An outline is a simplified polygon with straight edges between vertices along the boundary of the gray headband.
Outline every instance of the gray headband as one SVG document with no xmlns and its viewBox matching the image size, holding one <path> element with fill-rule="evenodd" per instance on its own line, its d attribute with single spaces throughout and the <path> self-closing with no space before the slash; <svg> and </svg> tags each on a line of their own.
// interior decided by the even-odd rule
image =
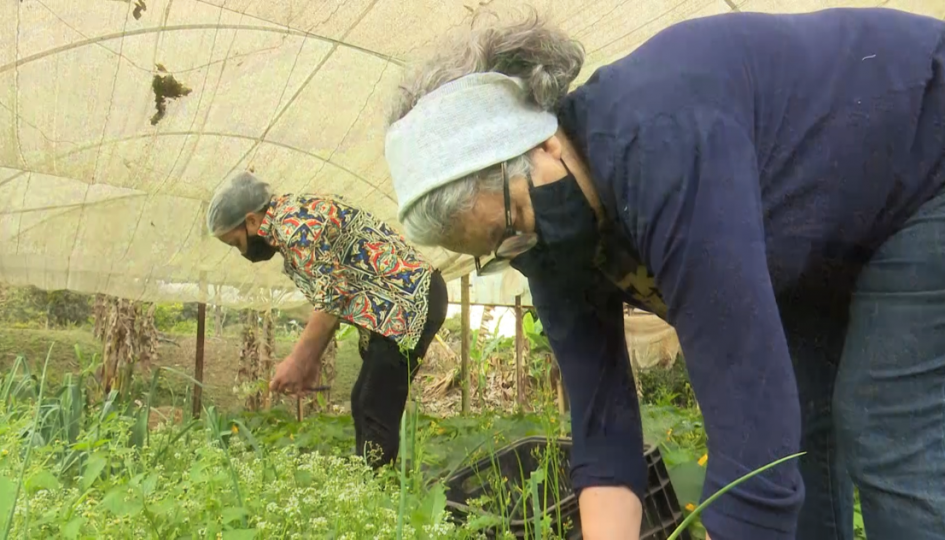
<svg viewBox="0 0 945 540">
<path fill-rule="evenodd" d="M 445 185 L 491 166 L 524 154 L 554 135 L 558 126 L 557 118 L 528 100 L 520 80 L 497 73 L 491 72 L 468 75 L 444 85 L 423 97 L 407 115 L 391 125 L 386 135 L 385 153 L 399 205 L 398 218 L 402 221 L 407 210 L 423 196 Z"/>
</svg>

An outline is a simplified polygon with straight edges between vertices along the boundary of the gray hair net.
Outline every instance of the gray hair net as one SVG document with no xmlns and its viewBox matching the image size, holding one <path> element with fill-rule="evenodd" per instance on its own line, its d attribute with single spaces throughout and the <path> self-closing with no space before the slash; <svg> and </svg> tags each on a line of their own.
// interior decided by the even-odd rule
<svg viewBox="0 0 945 540">
<path fill-rule="evenodd" d="M 216 191 L 207 209 L 207 226 L 210 234 L 217 237 L 234 229 L 244 222 L 248 213 L 257 212 L 263 209 L 270 201 L 272 197 L 269 184 L 262 181 L 252 174 L 247 172 L 243 172 L 233 177 Z"/>
</svg>

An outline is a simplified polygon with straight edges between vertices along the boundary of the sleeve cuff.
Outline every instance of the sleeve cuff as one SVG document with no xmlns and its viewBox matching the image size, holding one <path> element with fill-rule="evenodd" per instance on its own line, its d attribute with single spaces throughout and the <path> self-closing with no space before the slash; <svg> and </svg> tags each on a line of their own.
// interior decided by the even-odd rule
<svg viewBox="0 0 945 540">
<path fill-rule="evenodd" d="M 585 444 L 579 447 L 576 440 L 572 448 L 571 465 L 571 479 L 574 492 L 580 497 L 580 491 L 588 487 L 621 486 L 628 488 L 643 501 L 646 493 L 648 480 L 646 464 L 643 454 L 642 440 L 639 444 L 628 445 Z"/>
</svg>

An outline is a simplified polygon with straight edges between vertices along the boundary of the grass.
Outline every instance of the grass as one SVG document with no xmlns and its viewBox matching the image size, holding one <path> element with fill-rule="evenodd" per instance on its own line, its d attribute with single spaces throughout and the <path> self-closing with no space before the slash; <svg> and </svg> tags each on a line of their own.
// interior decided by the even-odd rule
<svg viewBox="0 0 945 540">
<path fill-rule="evenodd" d="M 282 412 L 228 416 L 208 406 L 199 419 L 145 433 L 141 429 L 147 406 L 116 402 L 113 395 L 104 405 L 90 407 L 69 398 L 83 391 L 87 374 L 65 378 L 57 394 L 42 400 L 42 382 L 24 374 L 25 363 L 14 366 L 20 375 L 8 372 L 0 382 L 0 492 L 1 530 L 11 529 L 11 537 L 46 538 L 303 538 L 475 538 L 476 531 L 447 521 L 442 485 L 400 480 L 405 489 L 398 489 L 395 473 L 374 474 L 359 460 L 347 456 L 353 443 L 349 417 L 314 416 L 299 424 Z M 430 446 L 461 448 L 486 432 L 494 444 L 540 428 L 540 421 L 523 417 L 514 419 L 490 418 L 458 419 L 454 423 L 427 418 L 414 419 L 414 435 L 440 437 L 442 442 Z M 430 479 L 448 470 L 457 454 L 433 451 L 425 456 Z M 23 495 L 18 501 L 14 495 L 21 487 Z"/>
<path fill-rule="evenodd" d="M 568 423 L 551 409 L 541 414 L 434 418 L 418 414 L 405 416 L 400 467 L 377 475 L 349 455 L 354 445 L 351 417 L 318 415 L 297 423 L 289 411 L 278 409 L 265 413 L 233 413 L 238 407 L 205 406 L 201 419 L 184 418 L 182 423 L 149 431 L 147 417 L 158 389 L 188 385 L 187 376 L 158 368 L 140 401 L 120 403 L 112 395 L 101 405 L 89 405 L 83 390 L 94 382 L 88 357 L 78 357 L 63 342 L 71 339 L 91 349 L 96 344 L 79 331 L 53 333 L 35 330 L 0 331 L 0 357 L 3 361 L 0 382 L 0 531 L 10 527 L 13 537 L 36 538 L 404 538 L 478 538 L 485 527 L 507 528 L 513 492 L 525 509 L 532 505 L 528 527 L 544 538 L 554 538 L 550 517 L 537 510 L 558 478 L 545 459 L 536 471 L 520 470 L 517 484 L 503 481 L 493 491 L 496 497 L 472 502 L 473 508 L 489 512 L 458 525 L 447 518 L 445 488 L 440 480 L 458 467 L 488 456 L 500 446 L 529 435 L 556 436 Z M 696 539 L 704 536 L 695 516 L 704 478 L 705 434 L 697 412 L 663 404 L 643 408 L 646 441 L 660 446 L 681 506 L 689 506 Z M 49 353 L 47 377 L 24 377 L 24 371 L 39 372 L 43 366 L 7 359 L 7 346 L 34 352 L 51 342 L 61 343 Z M 223 361 L 236 346 L 221 340 L 207 356 L 207 374 L 235 376 L 235 364 Z M 357 373 L 356 341 L 351 341 L 346 360 L 339 354 L 338 371 L 350 373 L 349 387 Z M 185 353 L 164 355 L 160 366 L 187 371 Z M 224 383 L 218 393 L 206 392 L 208 404 L 230 388 Z M 183 392 L 170 392 L 171 399 L 178 403 Z"/>
<path fill-rule="evenodd" d="M 50 358 L 49 383 L 51 387 L 58 387 L 66 373 L 76 373 L 79 369 L 74 350 L 77 345 L 86 354 L 100 354 L 103 346 L 94 337 L 90 329 L 48 330 L 8 328 L 0 326 L 0 371 L 8 370 L 19 355 L 27 358 L 32 372 L 37 373 L 43 368 L 41 363 L 51 346 L 55 344 Z M 232 390 L 236 383 L 239 359 L 240 342 L 238 337 L 208 337 L 205 342 L 204 377 L 204 396 L 222 410 L 234 412 L 242 408 L 242 403 Z M 352 332 L 349 337 L 339 342 L 335 381 L 332 391 L 332 402 L 346 405 L 360 369 L 361 361 L 357 348 L 357 332 Z M 157 366 L 173 368 L 192 376 L 195 359 L 195 337 L 171 335 L 178 345 L 159 342 Z M 187 386 L 180 381 L 175 381 L 170 385 L 163 385 L 158 388 L 159 397 L 156 405 L 167 405 Z M 291 350 L 293 342 L 286 339 L 276 340 L 277 359 L 284 358 Z"/>
<path fill-rule="evenodd" d="M 439 480 L 462 465 L 488 456 L 500 446 L 529 435 L 556 436 L 562 424 L 553 408 L 542 414 L 490 415 L 438 419 L 418 414 L 405 416 L 400 467 L 375 475 L 358 459 L 352 458 L 353 428 L 349 416 L 314 416 L 297 423 L 287 410 L 232 415 L 207 405 L 200 418 L 149 430 L 147 420 L 155 389 L 188 377 L 158 368 L 140 399 L 123 402 L 113 394 L 100 404 L 88 404 L 87 388 L 94 387 L 94 362 L 86 356 L 67 360 L 75 371 L 63 374 L 57 386 L 45 386 L 45 377 L 34 377 L 29 363 L 15 360 L 0 380 L 0 517 L 0 530 L 10 527 L 12 537 L 41 538 L 412 538 L 478 538 L 484 527 L 505 527 L 510 516 L 475 518 L 458 525 L 447 518 L 445 487 Z M 536 471 L 520 470 L 521 504 L 534 508 L 553 480 L 546 463 Z M 655 409 L 649 431 L 684 433 L 689 421 Z M 528 527 L 553 539 L 549 517 L 532 510 Z M 54 348 L 47 365 L 66 365 L 67 359 Z M 482 500 L 470 503 L 480 511 L 489 510 L 496 501 Z M 504 491 L 516 489 L 505 482 Z"/>
</svg>

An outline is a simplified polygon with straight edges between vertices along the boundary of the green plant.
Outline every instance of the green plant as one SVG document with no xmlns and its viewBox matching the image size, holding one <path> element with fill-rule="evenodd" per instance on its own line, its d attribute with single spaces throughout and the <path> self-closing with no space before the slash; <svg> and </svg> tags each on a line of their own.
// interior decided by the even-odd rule
<svg viewBox="0 0 945 540">
<path fill-rule="evenodd" d="M 783 463 L 804 455 L 804 451 L 779 459 L 745 475 L 727 485 L 712 495 L 691 512 L 669 537 L 668 540 L 675 540 L 696 520 L 703 510 L 724 494 L 736 486 L 765 471 Z"/>
<path fill-rule="evenodd" d="M 376 476 L 359 459 L 304 452 L 294 444 L 267 447 L 255 437 L 245 421 L 224 416 L 211 406 L 204 408 L 203 419 L 153 431 L 146 429 L 150 394 L 123 403 L 113 392 L 101 405 L 77 405 L 78 418 L 61 414 L 77 381 L 72 379 L 61 393 L 46 400 L 43 383 L 25 372 L 25 361 L 0 378 L 0 501 L 5 529 L 15 536 L 40 537 L 105 537 L 114 538 L 199 536 L 204 537 L 298 537 L 302 535 L 395 538 L 455 538 L 456 528 L 445 522 L 443 487 L 435 485 L 422 492 L 413 488 L 422 484 L 411 479 L 403 499 L 411 511 L 400 529 L 393 526 L 397 493 L 391 494 L 381 476 Z M 256 416 L 258 429 L 279 428 L 283 421 Z M 11 500 L 14 470 L 23 496 L 14 508 Z M 80 437 L 63 437 L 63 428 L 78 421 Z M 50 467 L 50 463 L 71 462 L 76 466 Z M 28 441 L 18 435 L 24 432 L 33 435 Z M 152 392 L 159 377 L 155 375 L 150 388 Z M 190 377 L 168 369 L 169 374 Z"/>
<path fill-rule="evenodd" d="M 509 349 L 510 341 L 499 334 L 499 329 L 502 317 L 500 316 L 492 333 L 486 340 L 481 347 L 477 345 L 478 341 L 478 331 L 474 332 L 471 340 L 470 357 L 473 361 L 473 367 L 477 380 L 477 386 L 476 391 L 481 404 L 485 402 L 485 391 L 487 384 L 486 378 L 489 365 L 489 361 L 493 354 L 504 346 Z"/>
<path fill-rule="evenodd" d="M 540 320 L 529 311 L 523 316 L 523 331 L 529 343 L 529 347 L 532 352 L 550 352 L 551 348 L 547 337 L 543 331 L 543 326 Z"/>
<path fill-rule="evenodd" d="M 674 405 L 685 409 L 695 407 L 696 399 L 690 383 L 684 357 L 680 354 L 668 370 L 657 366 L 638 373 L 644 402 L 661 406 Z"/>
<path fill-rule="evenodd" d="M 55 291 L 47 291 L 32 287 L 5 287 L 0 297 L 0 320 L 22 327 L 45 328 L 61 328 L 87 325 L 92 312 L 89 296 L 65 290 Z"/>
<path fill-rule="evenodd" d="M 464 464 L 490 456 L 501 445 L 533 434 L 555 439 L 568 424 L 553 407 L 539 407 L 535 413 L 509 415 L 493 412 L 472 416 L 430 417 L 413 407 L 403 416 L 401 462 L 377 474 L 350 454 L 355 436 L 350 416 L 312 415 L 299 424 L 285 409 L 227 415 L 208 401 L 199 419 L 190 419 L 187 392 L 196 381 L 176 369 L 160 368 L 130 396 L 103 395 L 92 374 L 98 362 L 97 356 L 83 357 L 77 350 L 78 368 L 52 387 L 46 377 L 32 375 L 21 357 L 0 376 L 0 531 L 9 528 L 11 538 L 118 538 L 156 537 L 293 538 L 311 537 L 404 539 L 477 538 L 487 526 L 508 535 L 510 515 L 526 515 L 529 537 L 556 538 L 561 534 L 550 526 L 561 518 L 541 511 L 560 493 L 561 476 L 551 452 L 536 454 L 531 466 L 518 466 L 516 488 L 496 477 L 493 500 L 480 502 L 490 513 L 456 525 L 447 520 L 444 480 Z M 674 485 L 682 498 L 681 479 L 692 473 L 692 485 L 685 488 L 699 495 L 704 468 L 697 462 L 705 452 L 705 435 L 698 410 L 646 405 L 642 411 L 646 437 L 660 443 Z M 172 388 L 185 413 L 179 422 L 149 428 L 160 388 Z M 692 513 L 690 525 L 698 527 L 698 514 Z"/>
<path fill-rule="evenodd" d="M 4 540 L 8 538 L 12 528 L 16 509 L 20 493 L 24 484 L 25 475 L 33 450 L 37 443 L 36 438 L 36 428 L 39 424 L 40 416 L 42 408 L 45 386 L 46 373 L 52 351 L 52 346 L 45 361 L 38 394 L 35 415 L 33 419 L 32 428 L 28 433 L 29 439 L 25 455 L 22 462 L 16 487 L 10 507 L 10 512 L 4 530 Z"/>
<path fill-rule="evenodd" d="M 162 332 L 171 332 L 177 324 L 182 321 L 183 313 L 183 303 L 171 303 L 169 304 L 159 304 L 155 305 L 154 320 L 155 327 Z"/>
</svg>

